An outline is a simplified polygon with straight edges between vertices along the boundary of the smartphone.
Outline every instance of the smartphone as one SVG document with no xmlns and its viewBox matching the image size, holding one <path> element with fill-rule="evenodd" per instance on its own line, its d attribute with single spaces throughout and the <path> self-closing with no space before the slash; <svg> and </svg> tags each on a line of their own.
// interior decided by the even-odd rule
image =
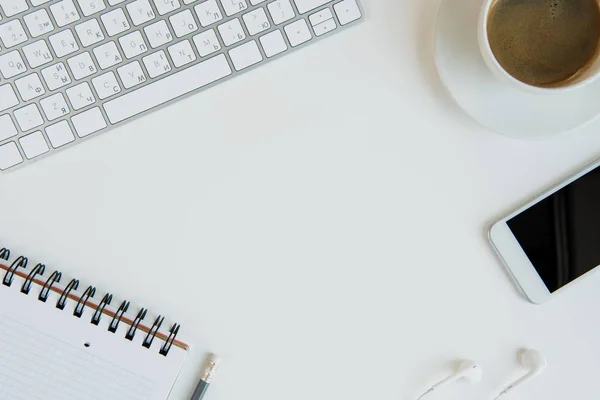
<svg viewBox="0 0 600 400">
<path fill-rule="evenodd" d="M 558 293 L 571 286 L 583 277 L 599 270 L 600 262 L 600 160 L 553 188 L 494 224 L 489 231 L 489 238 L 495 250 L 527 298 L 535 304 L 545 303 Z"/>
</svg>

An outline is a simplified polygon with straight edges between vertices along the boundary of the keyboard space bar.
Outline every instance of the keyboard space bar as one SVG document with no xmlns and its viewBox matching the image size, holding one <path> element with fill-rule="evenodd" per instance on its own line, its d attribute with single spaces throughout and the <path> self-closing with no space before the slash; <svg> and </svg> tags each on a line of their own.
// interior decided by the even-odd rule
<svg viewBox="0 0 600 400">
<path fill-rule="evenodd" d="M 218 80 L 231 74 L 232 72 L 225 56 L 222 54 L 179 72 L 110 101 L 104 103 L 104 108 L 111 123 L 115 124 L 181 96 Z"/>
</svg>

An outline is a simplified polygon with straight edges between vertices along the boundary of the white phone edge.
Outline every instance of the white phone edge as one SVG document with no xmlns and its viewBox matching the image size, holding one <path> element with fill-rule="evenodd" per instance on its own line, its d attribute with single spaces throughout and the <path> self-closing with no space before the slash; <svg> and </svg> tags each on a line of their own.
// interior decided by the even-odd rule
<svg viewBox="0 0 600 400">
<path fill-rule="evenodd" d="M 506 216 L 492 224 L 488 232 L 488 236 L 492 247 L 527 299 L 534 304 L 544 304 L 556 295 L 593 272 L 600 270 L 598 266 L 574 281 L 554 292 L 550 292 L 508 226 L 507 221 L 561 189 L 567 186 L 589 172 L 600 166 L 600 160 L 596 160 L 575 174 L 550 189 L 543 192 Z"/>
</svg>

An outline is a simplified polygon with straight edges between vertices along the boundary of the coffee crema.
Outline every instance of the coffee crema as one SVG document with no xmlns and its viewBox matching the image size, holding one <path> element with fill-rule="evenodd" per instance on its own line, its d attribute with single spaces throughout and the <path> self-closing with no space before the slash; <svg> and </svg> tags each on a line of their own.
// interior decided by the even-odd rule
<svg viewBox="0 0 600 400">
<path fill-rule="evenodd" d="M 599 55 L 600 39 L 600 7 L 597 0 L 498 0 L 492 7 L 488 17 L 487 29 L 488 39 L 494 56 L 505 70 L 515 78 L 527 84 L 540 87 L 558 87 L 566 85 L 588 70 Z"/>
</svg>

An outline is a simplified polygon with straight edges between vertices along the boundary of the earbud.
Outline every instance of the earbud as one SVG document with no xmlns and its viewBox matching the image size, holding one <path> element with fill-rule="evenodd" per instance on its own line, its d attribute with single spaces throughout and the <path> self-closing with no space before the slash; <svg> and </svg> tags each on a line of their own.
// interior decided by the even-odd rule
<svg viewBox="0 0 600 400">
<path fill-rule="evenodd" d="M 540 375 L 545 368 L 547 364 L 545 357 L 538 351 L 529 349 L 520 351 L 518 357 L 521 365 L 529 370 L 529 372 L 504 389 L 496 398 L 497 399 L 507 394 L 515 389 L 515 388 Z"/>
<path fill-rule="evenodd" d="M 472 384 L 480 382 L 482 378 L 482 370 L 481 366 L 473 361 L 469 360 L 463 360 L 459 365 L 454 374 L 437 383 L 420 396 L 417 400 L 421 399 L 433 391 L 441 388 L 455 382 L 459 380 L 464 380 Z"/>
</svg>

